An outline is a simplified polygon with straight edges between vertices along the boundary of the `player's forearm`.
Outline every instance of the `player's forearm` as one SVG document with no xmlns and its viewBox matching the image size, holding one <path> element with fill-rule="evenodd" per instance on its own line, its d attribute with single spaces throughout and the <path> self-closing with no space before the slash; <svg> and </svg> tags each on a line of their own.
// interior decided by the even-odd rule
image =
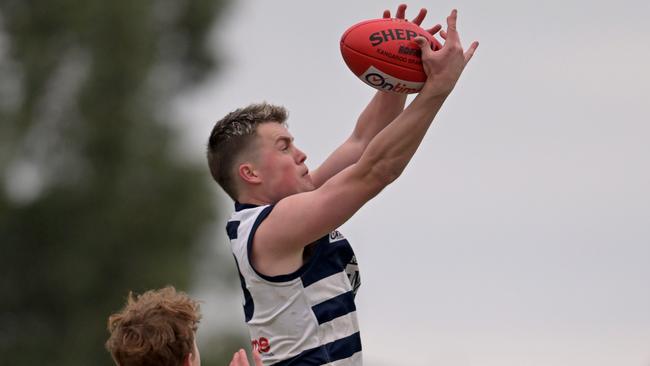
<svg viewBox="0 0 650 366">
<path fill-rule="evenodd" d="M 315 187 L 319 187 L 330 178 L 347 167 L 358 162 L 364 151 L 373 138 L 403 111 L 406 98 L 406 96 L 393 93 L 378 91 L 371 100 L 360 116 L 353 132 L 349 139 L 347 140 L 333 152 L 319 168 L 314 171 L 312 177 Z"/>
<path fill-rule="evenodd" d="M 389 125 L 380 132 L 370 143 L 359 161 L 360 168 L 371 170 L 377 175 L 382 176 L 389 182 L 397 178 L 408 164 L 424 137 L 434 118 L 446 99 L 446 95 L 435 95 L 419 94 L 409 106 Z"/>
<path fill-rule="evenodd" d="M 380 91 L 377 91 L 376 93 L 359 117 L 356 125 L 351 137 L 351 139 L 358 141 L 364 149 L 377 134 L 381 131 L 399 115 L 403 111 L 406 99 L 406 95 Z"/>
</svg>

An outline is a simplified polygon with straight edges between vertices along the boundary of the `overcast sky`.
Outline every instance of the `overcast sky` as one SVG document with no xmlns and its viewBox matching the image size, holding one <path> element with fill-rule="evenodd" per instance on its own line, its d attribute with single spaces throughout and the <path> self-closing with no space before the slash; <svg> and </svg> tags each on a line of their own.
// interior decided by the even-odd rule
<svg viewBox="0 0 650 366">
<path fill-rule="evenodd" d="M 459 8 L 459 30 L 464 46 L 477 39 L 481 45 L 405 173 L 342 227 L 359 259 L 362 283 L 357 302 L 366 364 L 372 366 L 396 365 L 495 366 L 550 365 L 584 366 L 611 365 L 650 365 L 650 45 L 650 2 L 646 1 L 412 1 L 406 16 L 412 18 L 421 6 L 430 9 L 424 25 L 442 22 L 452 7 Z M 339 52 L 339 36 L 357 21 L 379 17 L 386 7 L 394 13 L 399 1 L 237 1 L 214 32 L 213 43 L 225 61 L 219 74 L 179 101 L 177 112 L 182 118 L 189 154 L 203 160 L 205 142 L 214 121 L 235 108 L 263 100 L 286 106 L 290 111 L 289 125 L 298 146 L 305 150 L 312 170 L 348 136 L 360 111 L 375 92 L 349 72 Z M 243 318 L 238 296 L 225 302 L 217 311 L 238 321 Z M 228 247 L 222 223 L 218 223 L 214 246 Z M 219 295 L 216 288 L 206 295 L 206 310 Z M 206 320 L 223 324 L 224 315 L 206 314 Z M 247 334 L 242 320 L 239 331 Z"/>
</svg>

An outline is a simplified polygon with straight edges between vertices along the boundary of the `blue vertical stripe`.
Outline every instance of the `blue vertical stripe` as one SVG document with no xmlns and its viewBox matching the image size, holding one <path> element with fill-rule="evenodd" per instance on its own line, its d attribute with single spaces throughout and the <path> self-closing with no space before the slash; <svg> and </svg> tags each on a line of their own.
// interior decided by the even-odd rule
<svg viewBox="0 0 650 366">
<path fill-rule="evenodd" d="M 302 275 L 301 279 L 304 287 L 307 287 L 316 282 L 322 279 L 343 271 L 351 260 L 354 254 L 352 248 L 347 240 L 344 239 L 330 244 L 327 235 L 320 239 L 317 245 L 323 248 L 318 248 L 319 255 L 318 265 L 311 268 Z"/>
<path fill-rule="evenodd" d="M 244 304 L 243 309 L 244 307 L 245 322 L 249 322 L 252 319 L 254 311 L 254 304 L 251 293 L 247 288 L 245 280 L 241 273 L 237 259 L 233 254 L 237 268 L 241 286 L 244 296 Z"/>
</svg>

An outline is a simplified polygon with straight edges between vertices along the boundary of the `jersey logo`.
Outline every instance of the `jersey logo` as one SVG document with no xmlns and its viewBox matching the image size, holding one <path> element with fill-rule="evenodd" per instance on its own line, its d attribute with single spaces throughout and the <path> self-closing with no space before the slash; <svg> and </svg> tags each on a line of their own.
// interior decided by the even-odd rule
<svg viewBox="0 0 650 366">
<path fill-rule="evenodd" d="M 337 242 L 338 241 L 343 240 L 346 238 L 337 230 L 333 230 L 335 231 L 330 232 L 329 237 L 329 243 Z"/>
<path fill-rule="evenodd" d="M 357 291 L 361 284 L 360 275 L 357 261 L 355 256 L 353 256 L 350 261 L 347 265 L 345 269 L 347 275 L 351 285 L 353 295 L 356 295 Z"/>
</svg>

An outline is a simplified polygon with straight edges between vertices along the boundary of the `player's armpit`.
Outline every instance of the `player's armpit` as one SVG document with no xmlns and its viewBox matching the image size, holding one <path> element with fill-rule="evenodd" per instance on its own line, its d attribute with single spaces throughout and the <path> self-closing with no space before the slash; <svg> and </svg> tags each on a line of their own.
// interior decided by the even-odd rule
<svg viewBox="0 0 650 366">
<path fill-rule="evenodd" d="M 344 170 L 329 180 L 322 186 L 314 191 L 296 194 L 280 200 L 258 227 L 253 240 L 252 263 L 256 270 L 264 275 L 273 276 L 291 273 L 302 266 L 302 253 L 305 246 L 317 240 L 342 225 L 369 200 L 381 191 L 389 182 L 389 178 L 381 175 L 380 171 L 355 164 Z"/>
</svg>

